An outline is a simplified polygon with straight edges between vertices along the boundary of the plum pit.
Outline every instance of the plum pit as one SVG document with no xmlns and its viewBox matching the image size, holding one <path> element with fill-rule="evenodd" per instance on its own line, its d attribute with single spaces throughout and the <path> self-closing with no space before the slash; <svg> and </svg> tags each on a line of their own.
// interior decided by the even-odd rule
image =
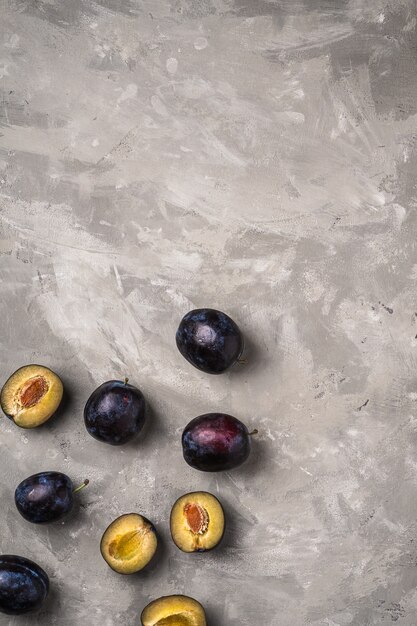
<svg viewBox="0 0 417 626">
<path fill-rule="evenodd" d="M 19 427 L 28 429 L 37 427 L 49 420 L 56 412 L 61 402 L 63 395 L 63 384 L 59 377 L 51 370 L 44 366 L 36 364 L 29 364 L 18 369 L 9 377 L 2 387 L 0 395 L 0 403 L 2 411 Z"/>
<path fill-rule="evenodd" d="M 196 503 L 187 503 L 184 507 L 184 514 L 188 525 L 190 529 L 194 534 L 198 534 L 203 535 L 207 531 L 209 523 L 209 517 L 207 511 L 203 507 Z"/>
<path fill-rule="evenodd" d="M 47 392 L 49 388 L 48 383 L 44 376 L 39 375 L 28 379 L 18 391 L 19 402 L 25 409 L 33 406 L 38 403 Z"/>
</svg>

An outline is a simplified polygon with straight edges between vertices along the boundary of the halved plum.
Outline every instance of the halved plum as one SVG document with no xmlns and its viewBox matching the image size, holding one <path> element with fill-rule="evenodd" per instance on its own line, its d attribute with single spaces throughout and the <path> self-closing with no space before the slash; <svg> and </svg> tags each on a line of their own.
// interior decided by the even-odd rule
<svg viewBox="0 0 417 626">
<path fill-rule="evenodd" d="M 0 397 L 0 403 L 3 411 L 17 426 L 28 429 L 37 427 L 51 418 L 58 408 L 61 402 L 63 394 L 63 384 L 59 377 L 47 367 L 35 364 L 31 364 L 20 368 L 12 374 L 3 386 Z"/>
<path fill-rule="evenodd" d="M 114 520 L 106 530 L 103 535 L 100 546 L 101 553 L 104 559 L 113 570 L 121 574 L 132 574 L 141 570 L 148 564 L 156 552 L 157 546 L 157 537 L 155 529 L 151 522 L 141 515 L 134 513 L 129 513 L 121 516 Z"/>
<path fill-rule="evenodd" d="M 194 599 L 187 596 L 179 595 L 171 595 L 158 598 L 146 606 L 141 615 L 141 620 L 142 626 L 206 626 L 207 623 L 204 609 L 200 603 Z"/>
<path fill-rule="evenodd" d="M 207 492 L 191 492 L 180 497 L 175 503 L 171 511 L 170 524 L 171 536 L 177 547 L 184 552 L 201 552 L 213 549 L 219 544 L 223 536 L 225 527 L 225 519 L 222 505 L 215 496 Z"/>
</svg>

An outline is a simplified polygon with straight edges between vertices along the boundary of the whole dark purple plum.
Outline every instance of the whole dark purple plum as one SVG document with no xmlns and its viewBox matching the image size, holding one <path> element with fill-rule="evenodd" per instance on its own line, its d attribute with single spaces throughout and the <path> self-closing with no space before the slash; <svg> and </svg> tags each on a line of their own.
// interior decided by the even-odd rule
<svg viewBox="0 0 417 626">
<path fill-rule="evenodd" d="M 141 390 L 127 383 L 127 378 L 124 382 L 115 380 L 105 382 L 95 390 L 87 401 L 84 411 L 84 419 L 87 430 L 91 436 L 100 441 L 113 445 L 122 445 L 134 438 L 143 428 L 145 421 L 145 400 Z"/>
<path fill-rule="evenodd" d="M 191 467 L 203 471 L 212 472 L 232 469 L 239 466 L 248 458 L 251 448 L 250 437 L 257 432 L 256 430 L 250 433 L 245 425 L 238 419 L 230 415 L 219 413 L 208 413 L 195 418 L 187 425 L 182 435 L 182 442 L 184 459 Z"/>
<path fill-rule="evenodd" d="M 38 524 L 52 522 L 60 520 L 71 511 L 73 504 L 73 494 L 88 484 L 88 480 L 75 489 L 71 480 L 68 476 L 62 473 L 53 471 L 45 471 L 31 476 L 22 481 L 15 490 L 15 503 L 19 512 L 27 521 Z"/>
<path fill-rule="evenodd" d="M 12 555 L 0 555 L 0 612 L 9 615 L 18 615 L 39 609 L 47 597 L 49 590 L 49 578 L 45 571 L 38 565 L 34 562 L 23 557 Z"/>
<path fill-rule="evenodd" d="M 179 350 L 186 360 L 201 371 L 212 374 L 221 374 L 238 360 L 243 350 L 243 338 L 240 330 L 234 321 L 225 313 L 212 309 L 204 308 L 190 311 L 182 318 L 176 333 L 176 343 Z"/>
</svg>

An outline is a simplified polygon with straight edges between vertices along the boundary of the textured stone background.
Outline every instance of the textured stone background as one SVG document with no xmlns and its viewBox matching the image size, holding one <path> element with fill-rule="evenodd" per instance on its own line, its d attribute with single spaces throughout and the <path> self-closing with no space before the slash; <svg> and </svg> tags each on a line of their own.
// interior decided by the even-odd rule
<svg viewBox="0 0 417 626">
<path fill-rule="evenodd" d="M 416 244 L 417 102 L 416 4 L 408 0 L 2 0 L 0 26 L 1 375 L 3 380 L 17 367 L 32 361 L 46 364 L 61 374 L 70 394 L 64 411 L 42 429 L 26 432 L 0 420 L 1 551 L 32 557 L 48 570 L 52 584 L 51 598 L 40 615 L 18 619 L 0 618 L 1 625 L 134 626 L 144 605 L 155 596 L 178 592 L 194 595 L 206 605 L 210 626 L 274 626 L 417 625 L 417 362 Z M 218 378 L 202 374 L 187 364 L 176 350 L 174 336 L 178 321 L 189 308 L 207 305 L 223 309 L 237 319 L 247 338 L 249 364 Z M 192 470 L 181 460 L 180 433 L 189 419 L 211 409 L 228 411 L 261 430 L 250 461 L 238 471 L 207 476 Z M 85 431 L 81 411 L 90 391 L 105 380 L 126 375 L 143 390 L 151 406 L 148 429 L 138 441 L 121 449 L 95 442 Z M 184 555 L 169 541 L 168 520 L 171 505 L 180 494 L 198 488 L 218 493 L 226 508 L 229 526 L 222 549 L 207 555 Z M 19 518 L 12 501 L 15 485 L 30 473 L 48 469 L 63 470 L 76 481 L 89 477 L 92 485 L 80 495 L 81 507 L 62 525 L 37 528 Z M 142 512 L 155 522 L 163 542 L 159 558 L 146 572 L 133 577 L 118 577 L 102 560 L 98 547 L 102 532 L 113 518 L 128 511 Z"/>
</svg>

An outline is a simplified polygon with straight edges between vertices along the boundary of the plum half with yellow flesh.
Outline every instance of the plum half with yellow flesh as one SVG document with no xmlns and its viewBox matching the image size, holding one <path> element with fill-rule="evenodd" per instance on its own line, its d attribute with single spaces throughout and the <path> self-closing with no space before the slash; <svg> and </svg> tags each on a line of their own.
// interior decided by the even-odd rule
<svg viewBox="0 0 417 626">
<path fill-rule="evenodd" d="M 3 411 L 17 426 L 28 429 L 37 427 L 50 419 L 57 410 L 61 402 L 63 394 L 63 384 L 59 377 L 50 369 L 42 365 L 31 364 L 20 368 L 12 374 L 3 386 L 0 398 L 1 407 Z"/>
<path fill-rule="evenodd" d="M 183 495 L 176 501 L 171 511 L 170 526 L 172 539 L 178 548 L 184 552 L 201 552 L 213 549 L 219 544 L 223 536 L 225 527 L 225 520 L 222 506 L 215 496 L 207 492 L 194 492 Z"/>
<path fill-rule="evenodd" d="M 141 615 L 141 620 L 142 626 L 207 626 L 205 613 L 204 609 L 200 603 L 194 599 L 183 595 L 171 595 L 156 599 L 146 606 Z"/>
<path fill-rule="evenodd" d="M 132 574 L 141 570 L 150 562 L 156 551 L 157 547 L 157 537 L 155 529 L 151 522 L 141 515 L 134 513 L 122 515 L 112 522 L 103 535 L 100 546 L 101 553 L 104 559 L 113 570 L 121 574 Z"/>
</svg>

